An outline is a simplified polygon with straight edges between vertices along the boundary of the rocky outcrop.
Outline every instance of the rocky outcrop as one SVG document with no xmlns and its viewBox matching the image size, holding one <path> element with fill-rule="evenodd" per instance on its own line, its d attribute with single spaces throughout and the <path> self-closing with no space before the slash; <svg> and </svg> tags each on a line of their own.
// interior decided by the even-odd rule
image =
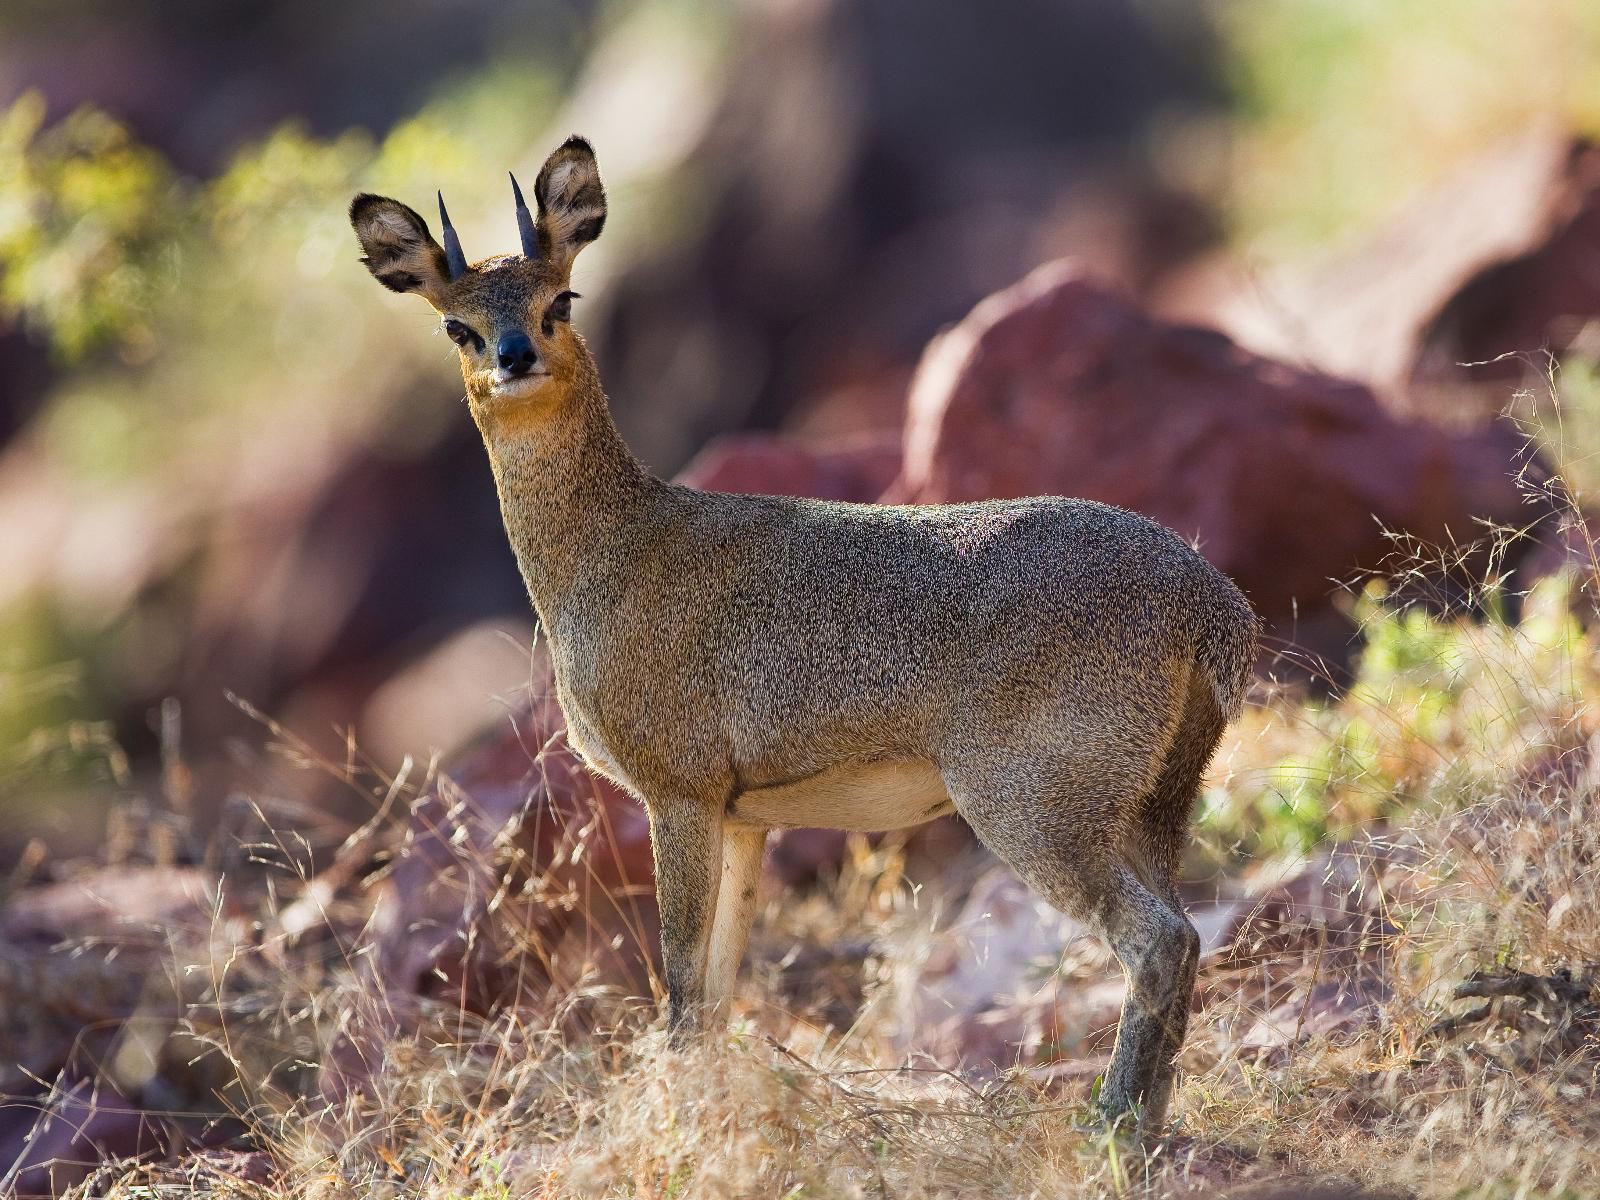
<svg viewBox="0 0 1600 1200">
<path fill-rule="evenodd" d="M 882 494 L 899 474 L 902 459 L 900 435 L 896 433 L 867 434 L 836 442 L 812 442 L 760 434 L 725 435 L 714 440 L 681 471 L 677 481 L 705 490 L 740 493 L 759 493 L 872 503 Z"/>
<path fill-rule="evenodd" d="M 1395 412 L 1427 414 L 1456 423 L 1483 424 L 1508 406 L 1517 383 L 1530 381 L 1542 392 L 1548 361 L 1542 351 L 1562 354 L 1600 312 L 1600 148 L 1558 129 L 1539 127 L 1485 150 L 1355 244 L 1318 260 L 1258 270 L 1226 254 L 1213 255 L 1175 272 L 1155 289 L 1152 302 L 1164 316 L 1215 325 L 1253 351 L 1365 383 Z"/>
<path fill-rule="evenodd" d="M 1476 535 L 1479 519 L 1508 523 L 1528 516 L 1512 474 L 1521 440 L 1508 428 L 1461 434 L 1389 415 L 1369 388 L 1250 354 L 1218 332 L 1159 321 L 1065 264 L 1052 264 L 990 299 L 929 347 L 911 389 L 903 472 L 885 499 L 926 504 L 1052 492 L 1087 497 L 1140 511 L 1178 531 L 1239 583 L 1281 641 L 1311 641 L 1317 650 L 1337 650 L 1341 637 L 1315 645 L 1338 581 L 1381 570 L 1396 552 L 1390 530 L 1435 544 Z"/>
<path fill-rule="evenodd" d="M 1429 316 L 1410 365 L 1410 390 L 1431 393 L 1467 384 L 1503 408 L 1513 385 L 1528 379 L 1543 385 L 1552 360 L 1576 349 L 1592 359 L 1600 352 L 1593 335 L 1593 323 L 1600 318 L 1600 145 L 1547 134 L 1535 143 L 1544 151 L 1545 173 L 1527 185 L 1534 198 L 1533 215 L 1500 255 L 1485 258 Z M 1494 176 L 1480 163 L 1481 190 L 1488 192 Z M 1501 180 L 1501 204 L 1507 181 Z"/>
<path fill-rule="evenodd" d="M 188 1106 L 214 1083 L 195 1043 L 173 1038 L 199 996 L 174 967 L 179 946 L 224 950 L 235 908 L 204 871 L 187 867 L 113 866 L 86 870 L 70 878 L 21 889 L 0 901 L 0 1192 L 20 1197 L 53 1196 L 84 1180 L 103 1159 L 160 1154 L 189 1142 L 191 1132 L 161 1110 Z"/>
</svg>

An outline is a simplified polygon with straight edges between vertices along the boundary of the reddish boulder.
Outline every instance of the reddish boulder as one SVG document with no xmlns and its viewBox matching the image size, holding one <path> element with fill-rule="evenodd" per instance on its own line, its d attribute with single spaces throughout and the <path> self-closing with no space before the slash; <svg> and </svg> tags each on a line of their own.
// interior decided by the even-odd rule
<svg viewBox="0 0 1600 1200">
<path fill-rule="evenodd" d="M 1250 969 L 1319 955 L 1327 968 L 1349 974 L 1360 960 L 1378 955 L 1399 931 L 1384 912 L 1385 897 L 1392 902 L 1404 889 L 1411 859 L 1396 848 L 1374 845 L 1370 847 L 1339 847 L 1304 860 L 1293 874 L 1276 881 L 1247 883 L 1243 895 L 1217 904 L 1213 911 L 1217 926 L 1211 937 L 1216 954 L 1212 965 L 1218 969 Z"/>
<path fill-rule="evenodd" d="M 232 896 L 219 892 L 216 879 L 196 867 L 110 866 L 90 869 L 65 880 L 23 888 L 0 905 L 0 1126 L 7 1111 L 7 1093 L 26 1091 L 33 1081 L 95 1061 L 115 1041 L 123 1022 L 139 1010 L 148 1021 L 164 1016 L 176 1020 L 183 1009 L 176 991 L 162 987 L 172 947 L 181 942 L 205 942 L 217 919 L 236 912 Z"/>
<path fill-rule="evenodd" d="M 1600 316 L 1600 147 L 1583 140 L 1545 138 L 1548 170 L 1529 186 L 1536 196 L 1535 216 L 1505 253 L 1485 260 L 1429 317 L 1411 366 L 1410 385 L 1415 392 L 1447 387 L 1468 378 L 1500 408 L 1509 401 L 1511 386 L 1526 374 L 1541 385 L 1549 365 L 1543 350 L 1559 355 L 1574 347 L 1584 329 Z M 1592 341 L 1584 349 L 1591 357 L 1595 352 Z"/>
<path fill-rule="evenodd" d="M 785 439 L 757 433 L 724 435 L 711 441 L 681 472 L 677 481 L 702 490 L 739 493 L 759 493 L 861 502 L 875 501 L 898 475 L 901 463 L 901 436 L 898 430 L 888 434 L 867 434 L 828 444 Z"/>
<path fill-rule="evenodd" d="M 439 783 L 413 810 L 403 850 L 379 897 L 374 917 L 377 976 L 388 988 L 449 999 L 477 1012 L 502 999 L 534 999 L 549 987 L 563 992 L 583 980 L 642 981 L 640 945 L 611 946 L 616 932 L 625 930 L 652 946 L 656 921 L 647 817 L 642 806 L 605 780 L 587 771 L 565 743 L 563 719 L 553 698 L 547 698 L 462 752 L 442 770 Z M 509 940 L 519 942 L 520 961 L 506 961 Z M 484 917 L 504 907 L 491 929 Z"/>
<path fill-rule="evenodd" d="M 1107 948 L 1077 923 L 1054 910 L 1005 867 L 981 874 L 959 910 L 893 957 L 899 1049 L 985 1071 L 1032 1063 L 1039 1082 L 1076 1087 L 1110 1049 L 1125 991 L 1123 974 Z M 1407 859 L 1394 850 L 1342 848 L 1308 859 L 1289 875 L 1249 884 L 1236 894 L 1188 898 L 1187 911 L 1202 941 L 1198 1008 L 1237 1008 L 1235 1043 L 1262 1052 L 1280 1050 L 1310 1037 L 1346 1033 L 1370 1023 L 1391 993 L 1381 967 L 1398 931 L 1385 917 L 1384 908 L 1402 889 Z M 1068 1062 L 1042 1069 L 1064 1055 Z"/>
<path fill-rule="evenodd" d="M 209 1108 L 219 1091 L 216 1056 L 196 1052 L 196 1042 L 173 1036 L 182 1026 L 207 1029 L 209 1004 L 202 998 L 212 973 L 188 968 L 227 960 L 236 975 L 246 973 L 248 931 L 234 884 L 224 887 L 212 869 L 172 865 L 87 867 L 57 881 L 23 886 L 0 902 L 0 1195 L 53 1196 L 81 1183 L 109 1159 L 165 1154 L 188 1139 L 175 1110 Z M 133 1043 L 151 1052 L 123 1053 Z"/>
<path fill-rule="evenodd" d="M 1165 279 L 1154 301 L 1158 313 L 1217 326 L 1249 349 L 1368 384 L 1392 410 L 1483 422 L 1503 410 L 1529 366 L 1536 388 L 1543 383 L 1543 349 L 1564 352 L 1587 322 L 1600 315 L 1600 148 L 1555 129 L 1535 128 L 1488 150 L 1421 195 L 1363 240 L 1325 260 L 1260 269 L 1218 254 Z"/>
<path fill-rule="evenodd" d="M 380 887 L 370 928 L 373 951 L 369 969 L 375 989 L 329 1054 L 321 1085 L 327 1098 L 338 1099 L 359 1088 L 382 1062 L 383 1046 L 392 1035 L 417 1027 L 424 1001 L 482 1014 L 507 1003 L 534 1006 L 598 985 L 620 986 L 630 994 L 648 992 L 659 931 L 647 815 L 641 804 L 586 768 L 565 743 L 564 721 L 553 696 L 547 695 L 460 753 L 441 770 L 437 784 L 414 806 L 395 866 Z M 548 664 L 539 669 L 540 692 L 549 693 Z"/>
<path fill-rule="evenodd" d="M 24 1137 L 0 1149 L 7 1156 L 0 1160 L 0 1183 L 11 1181 L 5 1194 L 19 1199 L 57 1197 L 94 1174 L 103 1162 L 167 1154 L 177 1141 L 161 1116 L 144 1112 L 103 1082 L 84 1079 L 37 1100 L 36 1116 Z"/>
<path fill-rule="evenodd" d="M 1125 992 L 1121 973 L 1080 925 L 1055 910 L 1003 866 L 981 875 L 961 908 L 923 943 L 923 954 L 897 957 L 896 1021 L 900 1052 L 957 1062 L 966 1070 L 988 1072 L 1068 1054 L 1074 1057 L 1108 1051 Z"/>
<path fill-rule="evenodd" d="M 1389 415 L 1369 388 L 1255 356 L 1217 332 L 1159 321 L 1060 262 L 1041 268 L 1010 289 L 991 297 L 929 347 L 911 389 L 903 473 L 885 498 L 900 502 L 946 502 L 1052 493 L 1089 497 L 1140 511 L 1180 532 L 1241 585 L 1263 616 L 1285 633 L 1290 621 L 1327 611 L 1333 582 L 1380 568 L 1394 551 L 1386 528 L 1437 543 L 1477 534 L 1474 518 L 1522 522 L 1528 514 L 1512 476 L 1521 440 L 1504 427 L 1463 435 Z"/>
</svg>

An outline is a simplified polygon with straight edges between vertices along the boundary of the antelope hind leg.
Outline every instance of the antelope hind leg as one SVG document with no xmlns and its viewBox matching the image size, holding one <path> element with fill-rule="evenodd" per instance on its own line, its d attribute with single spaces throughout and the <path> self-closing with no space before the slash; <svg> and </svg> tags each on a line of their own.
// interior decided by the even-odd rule
<svg viewBox="0 0 1600 1200">
<path fill-rule="evenodd" d="M 1174 1080 L 1173 1062 L 1185 1036 L 1199 949 L 1198 934 L 1182 912 L 1147 889 L 1126 866 L 1114 867 L 1097 916 L 1100 930 L 1124 969 L 1128 989 L 1120 1017 L 1112 1059 L 1105 1076 L 1099 1102 L 1106 1119 L 1114 1121 L 1130 1113 L 1137 1113 L 1140 1139 L 1157 1137 L 1162 1127 Z"/>
<path fill-rule="evenodd" d="M 1137 811 L 1131 800 L 1136 784 L 1119 790 L 1095 770 L 1094 764 L 1056 763 L 1043 781 L 1024 758 L 981 763 L 970 755 L 947 779 L 956 806 L 980 838 L 1049 903 L 1092 929 L 1112 948 L 1129 982 L 1114 1049 L 1100 1092 L 1099 1105 L 1109 1121 L 1137 1111 L 1141 1137 L 1153 1137 L 1161 1128 L 1172 1084 L 1171 1060 L 1182 1046 L 1199 937 L 1176 904 L 1150 891 L 1116 849 L 1122 815 Z"/>
</svg>

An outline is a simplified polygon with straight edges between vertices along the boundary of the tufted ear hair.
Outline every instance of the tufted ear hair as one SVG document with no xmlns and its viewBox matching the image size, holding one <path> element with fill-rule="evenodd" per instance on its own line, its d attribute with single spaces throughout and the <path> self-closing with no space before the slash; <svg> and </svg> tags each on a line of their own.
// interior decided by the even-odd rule
<svg viewBox="0 0 1600 1200">
<path fill-rule="evenodd" d="M 392 291 L 417 293 L 437 304 L 451 280 L 446 252 L 433 238 L 423 218 L 408 206 L 387 197 L 363 193 L 355 197 L 350 208 L 350 220 L 364 253 L 362 261 L 377 280 Z"/>
<path fill-rule="evenodd" d="M 573 260 L 581 249 L 599 236 L 607 215 L 606 199 L 593 149 L 583 137 L 571 136 L 550 155 L 537 177 L 534 189 L 538 208 L 537 229 L 542 255 L 564 272 L 569 271 Z"/>
</svg>

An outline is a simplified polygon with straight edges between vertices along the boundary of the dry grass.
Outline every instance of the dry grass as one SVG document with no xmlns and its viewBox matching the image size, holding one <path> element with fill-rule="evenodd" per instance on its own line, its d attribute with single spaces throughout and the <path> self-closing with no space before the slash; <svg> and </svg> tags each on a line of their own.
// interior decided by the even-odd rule
<svg viewBox="0 0 1600 1200">
<path fill-rule="evenodd" d="M 281 1086 L 250 1086 L 249 1141 L 268 1150 L 276 1173 L 270 1184 L 239 1183 L 229 1158 L 138 1168 L 110 1186 L 111 1196 L 298 1196 L 985 1197 L 1214 1194 L 1244 1178 L 1327 1174 L 1429 1196 L 1590 1195 L 1600 1174 L 1600 1020 L 1593 1005 L 1509 1001 L 1455 1032 L 1432 1032 L 1444 1014 L 1462 1010 L 1449 993 L 1475 971 L 1590 974 L 1600 959 L 1600 833 L 1588 736 L 1550 770 L 1535 762 L 1455 764 L 1436 773 L 1439 788 L 1459 788 L 1464 769 L 1513 767 L 1481 778 L 1482 797 L 1463 808 L 1446 795 L 1418 799 L 1411 820 L 1350 849 L 1330 892 L 1348 911 L 1380 915 L 1352 937 L 1279 924 L 1208 961 L 1177 1108 L 1181 1123 L 1153 1160 L 1135 1158 L 1089 1123 L 1085 1085 L 1024 1066 L 997 1074 L 964 1073 L 918 1056 L 899 991 L 920 985 L 901 960 L 930 957 L 952 934 L 939 924 L 940 899 L 906 881 L 902 851 L 860 847 L 835 888 L 766 908 L 756 939 L 758 963 L 734 1030 L 704 1049 L 680 1053 L 665 1047 L 653 1004 L 598 991 L 575 994 L 559 1012 L 506 1011 L 488 1022 L 434 1011 L 424 1033 L 390 1042 L 368 1092 L 329 1111 Z M 198 1005 L 191 1016 L 246 1080 L 283 1079 L 241 1043 L 311 1053 L 372 1000 L 353 984 L 331 994 L 267 972 L 239 990 L 221 1013 Z M 811 1009 L 793 1012 L 781 960 L 798 947 L 863 943 L 874 948 L 844 969 L 854 1021 L 841 1029 L 818 1015 L 822 990 L 809 978 Z M 1379 977 L 1378 1002 L 1321 1032 L 1317 1019 L 1329 980 Z M 1296 1033 L 1263 1041 L 1249 1031 L 1283 1012 L 1298 1013 Z M 1077 971 L 1092 982 L 1104 969 L 1090 954 Z"/>
</svg>

